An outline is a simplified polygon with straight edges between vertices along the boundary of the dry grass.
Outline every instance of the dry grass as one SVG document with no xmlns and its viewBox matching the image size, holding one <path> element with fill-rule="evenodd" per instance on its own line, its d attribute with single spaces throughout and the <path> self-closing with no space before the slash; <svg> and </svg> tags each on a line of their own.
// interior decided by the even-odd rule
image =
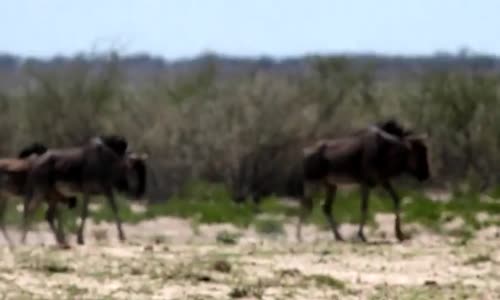
<svg viewBox="0 0 500 300">
<path fill-rule="evenodd" d="M 292 229 L 295 225 L 284 223 L 284 237 L 278 240 L 261 237 L 250 229 L 242 232 L 238 243 L 229 245 L 218 243 L 214 238 L 220 230 L 218 226 L 205 226 L 198 236 L 190 231 L 190 222 L 184 222 L 181 229 L 178 222 L 170 222 L 176 226 L 172 228 L 157 226 L 155 231 L 141 229 L 142 224 L 134 225 L 142 235 L 134 235 L 125 245 L 113 240 L 99 241 L 90 238 L 87 245 L 69 250 L 59 250 L 53 247 L 31 246 L 17 247 L 10 251 L 6 248 L 0 249 L 0 295 L 9 299 L 64 299 L 68 298 L 89 299 L 281 299 L 449 299 L 497 299 L 500 295 L 500 265 L 494 262 L 500 258 L 499 241 L 479 233 L 465 245 L 456 245 L 457 237 L 433 234 L 422 229 L 411 240 L 401 244 L 395 242 L 366 245 L 352 242 L 334 243 L 330 233 L 311 226 L 304 227 L 306 240 L 301 243 L 295 242 Z M 163 232 L 172 230 L 190 233 L 191 237 L 169 234 L 169 246 L 159 244 L 151 245 L 151 241 Z M 378 231 L 392 226 L 381 222 L 372 234 L 379 237 Z M 355 234 L 356 226 L 343 225 L 343 232 Z M 113 224 L 100 223 L 98 228 L 114 228 Z M 169 224 L 158 219 L 158 224 Z M 386 218 L 376 218 L 385 222 Z"/>
</svg>

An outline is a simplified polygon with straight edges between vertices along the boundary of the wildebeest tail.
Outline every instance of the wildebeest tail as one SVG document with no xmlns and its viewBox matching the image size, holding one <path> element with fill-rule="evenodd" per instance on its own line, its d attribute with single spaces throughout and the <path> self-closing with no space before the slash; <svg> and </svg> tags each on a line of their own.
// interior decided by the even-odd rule
<svg viewBox="0 0 500 300">
<path fill-rule="evenodd" d="M 315 180 L 323 178 L 327 175 L 328 171 L 328 162 L 325 158 L 324 152 L 327 148 L 327 144 L 323 142 L 321 144 L 317 145 L 312 149 L 307 150 L 304 154 L 303 160 L 304 180 Z"/>
</svg>

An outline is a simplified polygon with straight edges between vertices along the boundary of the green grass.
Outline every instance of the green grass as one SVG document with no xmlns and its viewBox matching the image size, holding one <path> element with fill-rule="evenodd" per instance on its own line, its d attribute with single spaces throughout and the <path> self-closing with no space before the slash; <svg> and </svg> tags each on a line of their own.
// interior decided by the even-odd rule
<svg viewBox="0 0 500 300">
<path fill-rule="evenodd" d="M 276 218 L 265 217 L 267 218 L 260 218 L 255 221 L 255 229 L 257 233 L 265 235 L 269 235 L 273 236 L 280 235 L 284 233 L 283 221 Z"/>
<path fill-rule="evenodd" d="M 255 213 L 252 203 L 235 204 L 223 185 L 194 182 L 189 185 L 176 196 L 167 201 L 148 205 L 145 212 L 133 212 L 124 197 L 117 197 L 119 208 L 119 213 L 122 220 L 129 223 L 135 223 L 156 217 L 167 216 L 174 216 L 191 219 L 194 230 L 199 224 L 214 223 L 230 223 L 243 228 L 253 224 L 262 232 L 280 230 L 274 224 L 258 219 L 259 214 Z M 402 203 L 403 223 L 415 222 L 437 231 L 441 231 L 444 223 L 455 217 L 463 219 L 465 223 L 464 227 L 455 232 L 459 235 L 470 235 L 470 232 L 488 225 L 500 225 L 497 220 L 478 221 L 476 215 L 480 212 L 485 212 L 491 215 L 500 215 L 500 201 L 482 201 L 477 193 L 455 193 L 450 201 L 444 202 L 431 200 L 418 192 L 398 189 L 399 193 L 403 199 Z M 340 190 L 335 201 L 332 212 L 339 223 L 358 223 L 360 218 L 360 207 L 359 190 L 355 189 L 351 191 Z M 288 218 L 297 216 L 299 211 L 298 201 L 291 205 L 279 200 L 275 197 L 267 197 L 261 203 L 261 211 L 267 214 Z M 379 189 L 375 189 L 370 196 L 368 222 L 373 224 L 373 217 L 376 212 L 393 213 L 393 204 L 387 194 Z M 88 216 L 96 222 L 106 221 L 113 222 L 114 216 L 105 199 L 101 197 L 93 199 L 93 203 L 101 203 L 101 208 L 97 211 L 90 211 Z M 315 200 L 314 208 L 310 216 L 306 221 L 326 228 L 326 221 L 321 208 L 321 194 Z M 62 206 L 67 231 L 75 232 L 77 227 L 76 220 L 81 210 L 81 200 L 75 210 L 70 211 Z M 20 201 L 11 201 L 7 215 L 7 222 L 11 224 L 21 224 L 21 213 L 15 211 L 15 205 Z M 44 221 L 45 208 L 37 210 L 34 218 L 34 222 Z M 500 196 L 500 189 L 491 191 L 490 197 L 496 198 Z"/>
</svg>

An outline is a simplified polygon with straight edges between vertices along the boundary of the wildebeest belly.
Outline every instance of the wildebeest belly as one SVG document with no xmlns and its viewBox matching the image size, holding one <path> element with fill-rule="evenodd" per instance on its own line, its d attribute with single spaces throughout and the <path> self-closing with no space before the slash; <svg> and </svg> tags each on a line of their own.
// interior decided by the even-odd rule
<svg viewBox="0 0 500 300">
<path fill-rule="evenodd" d="M 326 178 L 326 181 L 330 184 L 354 184 L 360 181 L 354 176 L 344 173 L 329 173 Z"/>
<path fill-rule="evenodd" d="M 56 189 L 62 194 L 66 196 L 74 196 L 83 192 L 83 189 L 81 185 L 70 182 L 57 181 L 55 185 Z M 91 194 L 97 194 L 102 192 L 103 191 L 101 185 L 97 183 L 86 183 L 85 186 L 85 190 Z"/>
</svg>

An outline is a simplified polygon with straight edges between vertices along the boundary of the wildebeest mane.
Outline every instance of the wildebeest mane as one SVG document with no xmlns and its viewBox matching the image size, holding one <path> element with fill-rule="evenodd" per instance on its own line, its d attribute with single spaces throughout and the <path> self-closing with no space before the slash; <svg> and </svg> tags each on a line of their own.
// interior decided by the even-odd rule
<svg viewBox="0 0 500 300">
<path fill-rule="evenodd" d="M 375 124 L 376 127 L 386 132 L 399 138 L 403 138 L 412 134 L 413 133 L 412 131 L 407 129 L 396 120 L 394 119 L 388 119 L 379 122 Z"/>
<path fill-rule="evenodd" d="M 22 158 L 20 159 L 26 158 L 33 154 L 41 155 L 42 154 L 46 152 L 47 152 L 48 148 L 44 145 L 38 142 L 35 142 L 31 144 L 22 149 L 18 154 L 18 158 Z"/>
<path fill-rule="evenodd" d="M 126 140 L 123 136 L 111 134 L 109 135 L 103 135 L 99 136 L 99 138 L 102 142 L 104 144 L 114 151 L 115 153 L 121 157 L 123 157 L 125 154 L 127 150 L 128 146 L 128 144 Z"/>
</svg>

